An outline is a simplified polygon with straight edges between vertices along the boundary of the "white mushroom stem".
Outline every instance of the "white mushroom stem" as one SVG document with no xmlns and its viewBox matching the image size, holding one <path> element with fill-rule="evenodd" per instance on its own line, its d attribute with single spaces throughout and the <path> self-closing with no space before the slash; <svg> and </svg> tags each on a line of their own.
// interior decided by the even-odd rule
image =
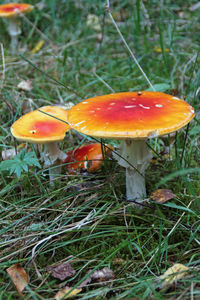
<svg viewBox="0 0 200 300">
<path fill-rule="evenodd" d="M 115 157 L 120 165 L 126 168 L 126 196 L 127 200 L 136 200 L 140 203 L 146 197 L 145 176 L 145 171 L 148 166 L 150 161 L 152 157 L 152 154 L 147 145 L 145 140 L 138 140 L 128 139 L 121 142 L 119 153 L 121 157 L 115 154 Z"/>
<path fill-rule="evenodd" d="M 53 181 L 61 172 L 61 166 L 60 162 L 65 160 L 67 156 L 64 152 L 59 149 L 56 143 L 57 142 L 49 142 L 44 145 L 44 151 L 43 155 L 44 165 L 45 168 L 49 168 L 49 176 L 50 184 L 53 185 Z"/>
<path fill-rule="evenodd" d="M 16 52 L 16 51 L 18 44 L 18 37 L 21 33 L 20 21 L 18 17 L 10 17 L 12 18 L 8 18 L 8 32 L 11 38 L 11 49 L 12 53 Z"/>
</svg>

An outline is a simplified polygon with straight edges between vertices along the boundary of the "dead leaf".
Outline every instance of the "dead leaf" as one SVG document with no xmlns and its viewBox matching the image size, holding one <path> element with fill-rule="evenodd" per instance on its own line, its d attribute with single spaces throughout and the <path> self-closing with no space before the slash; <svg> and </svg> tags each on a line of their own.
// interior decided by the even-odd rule
<svg viewBox="0 0 200 300">
<path fill-rule="evenodd" d="M 164 203 L 171 199 L 175 198 L 176 196 L 171 190 L 165 189 L 159 189 L 155 190 L 150 196 L 152 200 L 157 202 L 160 203 Z"/>
<path fill-rule="evenodd" d="M 86 286 L 92 281 L 91 276 L 90 276 L 84 280 L 79 286 L 79 288 L 82 288 Z"/>
<path fill-rule="evenodd" d="M 44 40 L 40 40 L 30 52 L 32 53 L 30 54 L 34 54 L 40 51 L 43 46 L 45 42 Z"/>
<path fill-rule="evenodd" d="M 4 160 L 11 159 L 15 156 L 17 155 L 16 150 L 14 147 L 9 149 L 3 150 L 1 154 L 2 154 L 2 159 Z M 26 147 L 26 144 L 25 143 L 21 143 L 19 146 L 18 144 L 17 151 L 20 151 L 21 149 Z"/>
<path fill-rule="evenodd" d="M 116 257 L 113 262 L 115 266 L 116 265 L 121 265 L 125 263 L 126 261 L 124 259 Z"/>
<path fill-rule="evenodd" d="M 167 287 L 165 286 L 171 285 L 178 280 L 182 278 L 186 275 L 187 275 L 189 268 L 182 264 L 176 263 L 171 267 L 162 275 L 158 279 L 162 281 L 160 288 Z"/>
<path fill-rule="evenodd" d="M 153 50 L 158 53 L 161 53 L 162 52 L 162 48 L 158 46 L 155 46 Z M 166 54 L 167 52 L 168 54 L 169 50 L 168 48 L 164 48 L 163 50 Z"/>
<path fill-rule="evenodd" d="M 74 289 L 67 295 L 66 294 L 73 288 L 67 286 L 59 291 L 55 296 L 55 299 L 58 300 L 62 298 L 63 299 L 71 298 L 71 297 L 75 296 L 83 290 L 81 289 L 85 287 L 93 280 L 98 280 L 101 282 L 102 282 L 113 279 L 114 277 L 114 273 L 108 267 L 102 268 L 104 269 L 94 271 L 91 275 L 82 282 L 78 287 Z"/>
<path fill-rule="evenodd" d="M 23 267 L 22 267 L 18 264 L 16 264 L 6 269 L 7 272 L 11 278 L 12 281 L 16 287 L 17 290 L 20 296 L 23 297 L 22 290 L 23 292 L 24 288 L 28 285 L 28 276 L 26 272 Z"/>
<path fill-rule="evenodd" d="M 101 270 L 97 270 L 93 272 L 95 273 L 92 273 L 91 278 L 92 280 L 96 280 L 105 281 L 110 280 L 114 278 L 114 274 L 112 270 L 107 267 L 105 267 Z"/>
<path fill-rule="evenodd" d="M 104 269 L 94 271 L 89 277 L 80 284 L 79 288 L 83 288 L 84 287 L 93 280 L 97 280 L 102 282 L 105 281 L 112 280 L 114 278 L 114 274 L 112 270 L 107 267 L 102 268 Z"/>
<path fill-rule="evenodd" d="M 72 288 L 67 286 L 65 287 L 56 293 L 55 298 L 57 300 L 70 298 L 75 296 L 79 293 L 80 293 L 82 289 L 80 288 L 76 288 L 72 290 L 68 295 L 68 293 Z"/>
<path fill-rule="evenodd" d="M 99 32 L 101 31 L 101 28 L 100 21 L 99 17 L 93 14 L 89 14 L 87 18 L 87 26 L 96 31 Z"/>
<path fill-rule="evenodd" d="M 57 278 L 61 280 L 62 281 L 66 279 L 66 278 L 73 277 L 76 273 L 76 271 L 74 270 L 69 262 L 66 262 L 66 263 L 58 265 L 57 267 L 53 269 L 52 276 L 55 278 Z"/>
<path fill-rule="evenodd" d="M 33 89 L 32 82 L 31 80 L 23 80 L 16 86 L 20 89 L 26 91 L 31 91 Z"/>
<path fill-rule="evenodd" d="M 16 154 L 16 149 L 15 148 L 11 148 L 9 149 L 3 150 L 1 154 L 2 154 L 2 158 L 3 160 L 12 159 L 15 155 L 16 157 L 17 152 Z"/>
</svg>

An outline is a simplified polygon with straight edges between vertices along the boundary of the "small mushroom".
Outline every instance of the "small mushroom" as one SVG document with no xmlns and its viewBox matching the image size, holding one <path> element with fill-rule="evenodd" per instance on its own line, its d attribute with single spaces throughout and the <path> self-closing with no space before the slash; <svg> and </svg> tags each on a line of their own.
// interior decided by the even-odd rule
<svg viewBox="0 0 200 300">
<path fill-rule="evenodd" d="M 17 139 L 21 141 L 25 141 L 44 145 L 44 151 L 41 155 L 44 161 L 44 167 L 49 167 L 54 165 L 58 165 L 57 167 L 49 170 L 50 182 L 55 178 L 55 174 L 60 173 L 60 163 L 66 158 L 66 154 L 59 149 L 56 143 L 63 140 L 66 132 L 70 130 L 70 126 L 59 120 L 67 121 L 67 112 L 65 109 L 55 106 L 44 106 L 39 109 L 45 113 L 43 113 L 37 110 L 28 113 L 24 115 L 13 124 L 11 128 L 11 132 L 13 136 Z"/>
<path fill-rule="evenodd" d="M 159 92 L 152 92 L 145 91 L 141 92 L 130 92 L 111 94 L 92 98 L 85 100 L 74 106 L 68 112 L 68 121 L 71 127 L 84 134 L 95 137 L 115 139 L 122 139 L 119 151 L 119 156 L 115 156 L 119 164 L 126 168 L 126 196 L 127 200 L 136 200 L 140 203 L 146 197 L 145 176 L 145 171 L 149 164 L 152 154 L 146 143 L 148 138 L 152 138 L 167 134 L 178 130 L 188 123 L 194 116 L 194 109 L 186 102 L 176 97 Z"/>
<path fill-rule="evenodd" d="M 97 171 L 101 166 L 103 161 L 102 146 L 100 143 L 91 143 L 93 144 L 84 145 L 71 151 L 67 152 L 67 156 L 64 162 L 66 165 L 66 167 L 70 174 L 71 174 L 75 173 L 78 169 L 78 171 L 82 170 L 86 170 L 90 173 Z M 107 155 L 111 155 L 112 150 L 112 146 L 108 145 L 105 145 L 108 147 L 104 147 L 106 156 Z"/>
<path fill-rule="evenodd" d="M 18 43 L 18 35 L 22 34 L 21 33 L 20 21 L 19 19 L 20 15 L 24 14 L 31 11 L 33 8 L 33 6 L 29 4 L 21 3 L 7 3 L 9 4 L 4 4 L 0 5 L 0 17 L 6 18 L 8 21 L 8 32 L 11 38 L 11 49 L 13 53 L 16 51 Z"/>
</svg>

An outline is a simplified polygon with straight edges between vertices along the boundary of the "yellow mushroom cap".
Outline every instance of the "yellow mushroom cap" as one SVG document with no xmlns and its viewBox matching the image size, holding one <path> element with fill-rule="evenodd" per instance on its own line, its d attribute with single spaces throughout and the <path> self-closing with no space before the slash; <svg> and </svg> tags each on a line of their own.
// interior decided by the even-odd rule
<svg viewBox="0 0 200 300">
<path fill-rule="evenodd" d="M 33 8 L 33 6 L 29 4 L 21 3 L 7 3 L 9 4 L 4 4 L 0 5 L 0 17 L 5 17 L 9 18 L 10 17 L 14 17 L 22 13 L 22 14 L 25 13 L 30 12 Z"/>
<path fill-rule="evenodd" d="M 24 115 L 13 124 L 11 128 L 11 132 L 14 137 L 19 140 L 24 141 L 43 144 L 44 143 L 60 141 L 64 139 L 66 132 L 70 130 L 70 126 L 60 120 L 67 122 L 67 111 L 61 107 L 55 106 L 45 106 L 40 108 L 40 110 L 50 115 L 49 116 L 37 110 L 28 113 Z M 52 116 L 53 116 L 57 118 L 50 117 Z"/>
<path fill-rule="evenodd" d="M 173 132 L 181 128 L 189 122 L 194 116 L 194 108 L 184 101 L 178 98 L 164 93 L 158 92 L 142 91 L 144 92 L 131 92 L 117 93 L 89 98 L 72 107 L 68 112 L 68 121 L 70 126 L 76 130 L 84 134 L 96 137 L 106 138 L 123 139 L 131 138 L 132 139 L 144 139 L 159 136 Z"/>
</svg>

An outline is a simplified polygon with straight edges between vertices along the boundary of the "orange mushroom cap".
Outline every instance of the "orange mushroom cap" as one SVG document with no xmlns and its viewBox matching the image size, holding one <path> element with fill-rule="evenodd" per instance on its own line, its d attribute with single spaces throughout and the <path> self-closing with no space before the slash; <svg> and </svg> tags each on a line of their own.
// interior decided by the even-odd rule
<svg viewBox="0 0 200 300">
<path fill-rule="evenodd" d="M 76 149 L 72 150 L 67 153 L 67 158 L 63 162 L 69 165 L 65 165 L 70 172 L 71 173 L 73 173 L 78 170 L 83 169 L 87 169 L 90 173 L 98 170 L 100 167 L 102 163 L 103 159 L 102 151 L 102 147 L 100 143 L 91 143 L 93 144 L 84 145 Z M 113 147 L 109 145 L 106 145 L 110 148 L 105 147 L 105 153 L 110 156 Z"/>
<path fill-rule="evenodd" d="M 70 127 L 69 125 L 59 120 L 45 114 L 37 110 L 25 114 L 13 124 L 11 128 L 11 132 L 15 138 L 22 141 L 26 141 L 34 143 L 43 143 L 54 142 L 63 140 L 67 131 L 69 131 Z M 61 107 L 55 106 L 43 106 L 40 110 L 64 121 L 67 122 L 67 111 Z"/>
<path fill-rule="evenodd" d="M 0 5 L 0 17 L 13 17 L 22 13 L 26 13 L 31 11 L 33 8 L 33 6 L 29 4 L 21 3 L 7 3 L 9 4 L 4 4 Z"/>
<path fill-rule="evenodd" d="M 111 94 L 87 99 L 72 107 L 68 113 L 68 121 L 71 127 L 80 132 L 92 136 L 105 138 L 128 139 L 126 138 L 142 139 L 159 136 L 173 132 L 179 129 L 188 123 L 194 116 L 194 108 L 184 101 L 176 97 L 160 92 L 154 92 L 144 91 L 142 92 L 128 92 Z"/>
</svg>

